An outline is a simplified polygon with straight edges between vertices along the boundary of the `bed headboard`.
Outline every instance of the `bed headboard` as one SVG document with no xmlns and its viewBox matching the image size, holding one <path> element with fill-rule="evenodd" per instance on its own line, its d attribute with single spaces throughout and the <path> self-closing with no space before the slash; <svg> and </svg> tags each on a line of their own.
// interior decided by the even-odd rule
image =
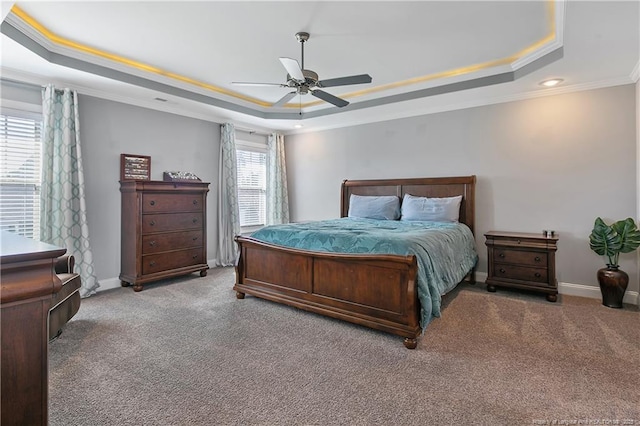
<svg viewBox="0 0 640 426">
<path fill-rule="evenodd" d="M 475 207 L 475 189 L 476 175 L 470 176 L 426 178 L 392 179 L 384 180 L 344 180 L 341 187 L 341 217 L 346 217 L 348 213 L 350 195 L 397 195 L 402 202 L 405 192 L 415 196 L 428 197 L 448 197 L 462 195 L 459 221 L 466 224 L 474 233 Z"/>
</svg>

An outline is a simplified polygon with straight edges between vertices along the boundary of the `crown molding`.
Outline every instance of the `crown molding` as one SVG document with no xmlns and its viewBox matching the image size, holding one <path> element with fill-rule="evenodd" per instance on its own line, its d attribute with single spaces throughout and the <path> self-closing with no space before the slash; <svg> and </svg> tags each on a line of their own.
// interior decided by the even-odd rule
<svg viewBox="0 0 640 426">
<path fill-rule="evenodd" d="M 68 67 L 184 98 L 207 104 L 215 108 L 225 109 L 252 116 L 259 119 L 272 119 L 293 120 L 298 119 L 296 113 L 280 112 L 271 112 L 270 106 L 261 101 L 241 96 L 235 93 L 184 77 L 159 72 L 155 67 L 129 59 L 105 53 L 53 34 L 38 22 L 16 6 L 2 25 L 2 32 L 51 63 Z M 500 66 L 487 64 L 487 69 L 493 78 L 482 78 L 482 72 L 474 71 L 465 72 L 465 80 L 475 82 L 475 87 L 480 87 L 484 84 L 493 84 L 499 79 L 506 81 L 517 78 L 525 73 L 537 63 L 543 62 L 552 57 L 559 58 L 554 54 L 562 50 L 562 41 L 564 29 L 564 18 L 565 0 L 552 0 L 548 3 L 548 15 L 551 28 L 548 35 L 515 55 L 520 55 L 527 51 L 532 51 L 509 64 L 511 76 L 499 71 Z M 447 72 L 437 78 L 443 90 L 414 90 L 403 96 L 389 94 L 369 100 L 362 100 L 351 105 L 353 109 L 368 108 L 387 103 L 411 99 L 415 96 L 431 96 L 431 93 L 446 93 L 445 87 L 452 91 L 474 88 L 468 83 L 457 85 L 447 83 L 442 77 L 447 77 Z M 332 115 L 349 109 L 339 110 L 335 106 L 306 112 L 308 117 Z M 359 96 L 368 94 L 372 88 L 353 93 Z M 511 57 L 503 60 L 512 61 Z"/>
<path fill-rule="evenodd" d="M 593 82 L 520 93 L 506 96 L 492 97 L 465 102 L 446 104 L 424 108 L 413 108 L 394 113 L 377 114 L 373 112 L 363 119 L 330 125 L 314 126 L 310 123 L 306 128 L 284 131 L 286 135 L 308 133 L 361 125 L 450 111 L 524 100 L 617 86 L 635 83 L 630 76 Z M 98 89 L 85 87 L 63 80 L 52 80 L 48 77 L 18 70 L 0 67 L 0 73 L 3 78 L 40 86 L 51 84 L 62 87 L 71 87 L 80 94 L 140 107 L 220 124 L 231 120 L 238 125 L 268 133 L 275 129 L 244 122 L 220 115 L 199 113 L 178 105 L 165 104 L 129 96 L 118 95 L 111 92 Z"/>
<path fill-rule="evenodd" d="M 393 113 L 378 114 L 372 111 L 366 118 L 332 125 L 314 126 L 310 123 L 306 128 L 291 130 L 279 129 L 289 135 L 315 132 L 399 119 L 450 111 L 531 99 L 630 84 L 635 82 L 631 76 L 546 89 L 542 89 L 505 96 L 491 97 L 464 102 L 445 104 L 423 108 L 413 108 Z M 231 121 L 238 125 L 268 133 L 273 132 L 273 128 L 264 127 L 220 115 L 199 113 L 179 105 L 164 104 L 153 101 L 130 96 L 118 95 L 108 91 L 80 86 L 74 83 L 62 80 L 53 80 L 49 77 L 4 67 L 0 67 L 0 75 L 5 79 L 18 81 L 39 86 L 50 84 L 62 87 L 69 87 L 81 94 L 107 100 L 211 122 L 218 124 Z M 635 69 L 637 73 L 638 64 Z"/>
<path fill-rule="evenodd" d="M 553 41 L 550 42 L 528 54 L 518 59 L 511 64 L 511 68 L 515 71 L 556 50 L 563 47 L 564 28 L 566 1 L 564 0 L 556 0 L 553 5 L 554 9 L 553 15 L 554 19 L 553 23 L 555 28 L 554 37 Z"/>
<path fill-rule="evenodd" d="M 218 124 L 231 121 L 239 125 L 248 127 L 257 131 L 271 133 L 273 129 L 259 126 L 213 113 L 202 113 L 191 110 L 183 106 L 163 103 L 132 96 L 119 95 L 109 91 L 86 87 L 72 82 L 58 79 L 53 79 L 49 77 L 10 68 L 0 67 L 0 74 L 4 80 L 12 80 L 31 85 L 42 87 L 48 84 L 52 84 L 57 87 L 68 87 L 82 95 L 90 96 L 102 99 L 139 107 L 158 111 L 201 120 Z"/>
<path fill-rule="evenodd" d="M 476 99 L 469 101 L 431 106 L 424 108 L 410 108 L 394 113 L 385 113 L 382 120 L 380 116 L 373 113 L 362 119 L 356 120 L 350 120 L 348 124 L 338 124 L 323 126 L 318 126 L 292 130 L 285 132 L 285 135 L 303 134 L 342 128 L 395 120 L 452 111 L 505 103 L 527 100 L 584 91 L 593 90 L 629 84 L 633 83 L 629 77 L 619 77 L 621 78 L 610 79 L 593 82 L 547 89 L 543 89 L 504 96 L 488 97 L 481 99 Z"/>
</svg>

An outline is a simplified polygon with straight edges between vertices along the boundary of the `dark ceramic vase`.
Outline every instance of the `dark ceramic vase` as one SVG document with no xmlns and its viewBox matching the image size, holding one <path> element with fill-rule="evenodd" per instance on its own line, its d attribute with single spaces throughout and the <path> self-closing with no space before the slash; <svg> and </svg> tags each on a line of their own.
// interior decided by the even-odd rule
<svg viewBox="0 0 640 426">
<path fill-rule="evenodd" d="M 627 273 L 619 269 L 618 265 L 607 265 L 607 267 L 598 270 L 597 275 L 602 295 L 603 305 L 613 308 L 622 308 L 624 294 L 628 285 L 629 278 Z"/>
</svg>

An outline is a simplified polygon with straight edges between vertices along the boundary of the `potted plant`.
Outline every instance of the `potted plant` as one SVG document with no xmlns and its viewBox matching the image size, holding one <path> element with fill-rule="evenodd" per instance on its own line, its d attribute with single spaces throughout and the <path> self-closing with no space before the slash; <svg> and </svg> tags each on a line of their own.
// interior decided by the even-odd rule
<svg viewBox="0 0 640 426">
<path fill-rule="evenodd" d="M 618 261 L 620 253 L 629 253 L 635 251 L 640 245 L 640 231 L 637 227 L 635 221 L 631 218 L 620 220 L 610 225 L 606 224 L 599 216 L 595 221 L 593 229 L 590 235 L 590 248 L 599 255 L 607 257 L 606 268 L 598 269 L 597 276 L 603 299 L 603 305 L 613 308 L 622 308 L 622 303 L 629 279 L 628 274 L 619 269 Z"/>
</svg>

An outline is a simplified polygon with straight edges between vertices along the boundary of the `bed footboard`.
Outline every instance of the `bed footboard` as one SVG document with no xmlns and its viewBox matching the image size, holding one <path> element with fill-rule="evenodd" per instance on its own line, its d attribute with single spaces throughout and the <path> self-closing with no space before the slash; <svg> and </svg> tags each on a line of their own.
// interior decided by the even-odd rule
<svg viewBox="0 0 640 426">
<path fill-rule="evenodd" d="M 407 348 L 414 349 L 421 330 L 419 320 L 420 307 L 416 289 L 417 262 L 415 256 L 323 253 L 288 248 L 270 244 L 248 237 L 239 236 L 235 239 L 239 247 L 239 255 L 236 267 L 236 282 L 234 289 L 241 300 L 247 294 L 398 335 L 405 338 L 404 343 Z"/>
</svg>

